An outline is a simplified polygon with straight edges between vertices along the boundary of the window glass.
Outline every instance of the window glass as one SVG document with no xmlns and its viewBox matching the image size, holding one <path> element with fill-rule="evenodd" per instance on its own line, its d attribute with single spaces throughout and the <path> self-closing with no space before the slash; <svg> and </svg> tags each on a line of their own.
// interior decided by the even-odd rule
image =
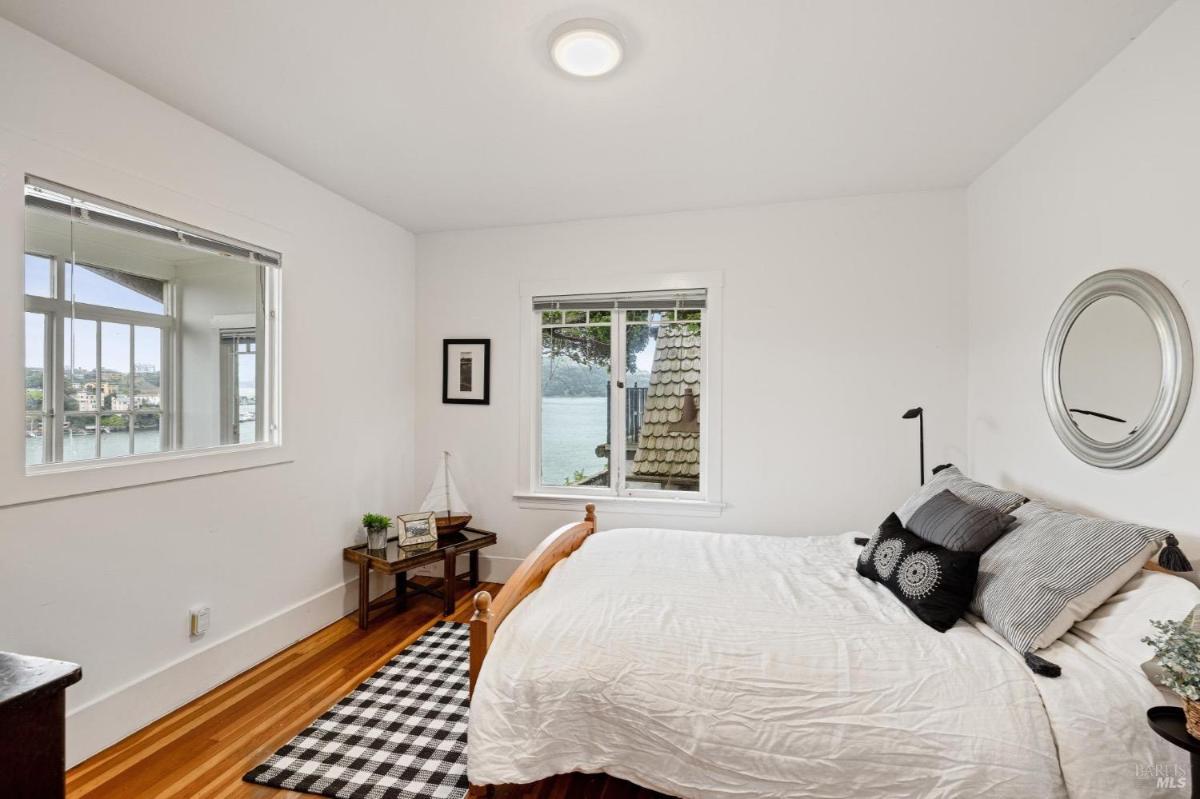
<svg viewBox="0 0 1200 799">
<path fill-rule="evenodd" d="M 541 382 L 541 481 L 545 486 L 610 486 L 610 421 L 611 324 L 583 324 L 575 326 L 549 326 L 542 329 Z"/>
<path fill-rule="evenodd" d="M 25 462 L 26 466 L 44 463 L 45 441 L 44 416 L 40 415 L 26 414 L 25 421 Z"/>
<path fill-rule="evenodd" d="M 130 422 L 130 415 L 126 413 L 117 413 L 107 412 L 100 417 L 100 456 L 107 458 L 127 455 L 131 453 Z"/>
<path fill-rule="evenodd" d="M 101 326 L 101 411 L 127 412 L 132 408 L 131 389 L 131 327 L 126 324 L 103 322 Z"/>
<path fill-rule="evenodd" d="M 27 412 L 44 410 L 45 378 L 44 364 L 45 350 L 45 318 L 43 314 L 35 313 L 25 313 L 25 372 L 24 376 L 25 392 L 25 408 Z"/>
<path fill-rule="evenodd" d="M 700 460 L 701 444 L 699 414 L 701 402 L 701 348 L 700 321 L 670 322 L 673 312 L 650 311 L 646 321 L 626 321 L 625 425 L 626 445 L 626 488 L 637 490 L 699 491 L 700 483 Z"/>
<path fill-rule="evenodd" d="M 163 292 L 163 281 L 111 268 L 96 267 L 77 262 L 67 265 L 68 298 L 75 302 L 114 308 L 158 314 L 164 313 Z"/>
<path fill-rule="evenodd" d="M 96 412 L 100 409 L 99 396 L 101 387 L 98 380 L 97 367 L 97 322 L 87 319 L 69 318 L 64 321 L 65 331 L 63 383 L 65 387 L 65 412 Z"/>
<path fill-rule="evenodd" d="M 133 406 L 135 410 L 161 409 L 161 388 L 162 332 L 157 328 L 141 326 L 134 326 L 134 369 Z"/>
<path fill-rule="evenodd" d="M 44 412 L 47 408 L 45 370 L 45 314 L 27 312 L 24 316 L 24 346 L 25 428 L 25 465 L 41 464 L 44 460 L 46 444 Z"/>
<path fill-rule="evenodd" d="M 32 296 L 47 297 L 52 297 L 52 261 L 48 258 L 27 253 L 24 258 L 25 278 L 25 294 Z"/>
<path fill-rule="evenodd" d="M 138 413 L 134 418 L 133 445 L 135 454 L 140 454 L 160 452 L 162 448 L 161 441 L 161 415 L 156 413 Z"/>
<path fill-rule="evenodd" d="M 239 343 L 237 358 L 237 385 L 239 442 L 246 443 L 256 441 L 256 363 L 255 342 L 251 339 L 242 339 Z"/>
<path fill-rule="evenodd" d="M 62 461 L 70 462 L 97 458 L 97 437 L 96 432 L 100 417 L 94 414 L 67 413 L 62 435 Z"/>
</svg>

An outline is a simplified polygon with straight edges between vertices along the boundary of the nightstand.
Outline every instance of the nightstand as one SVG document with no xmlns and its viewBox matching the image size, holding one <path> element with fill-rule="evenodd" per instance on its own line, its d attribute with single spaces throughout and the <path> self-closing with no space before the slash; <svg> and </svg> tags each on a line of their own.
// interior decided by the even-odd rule
<svg viewBox="0 0 1200 799">
<path fill-rule="evenodd" d="M 358 608 L 358 624 L 361 629 L 367 629 L 370 612 L 386 605 L 389 601 L 381 600 L 371 603 L 369 599 L 369 575 L 371 571 L 395 576 L 395 597 L 392 601 L 398 609 L 405 609 L 409 592 L 428 594 L 443 600 L 445 616 L 453 615 L 458 581 L 464 578 L 472 588 L 479 583 L 479 550 L 497 543 L 497 534 L 488 531 L 467 527 L 459 532 L 439 537 L 436 541 L 410 546 L 400 546 L 396 537 L 389 539 L 384 549 L 370 551 L 365 544 L 344 548 L 343 559 L 357 564 L 359 575 Z M 429 586 L 409 581 L 407 572 L 420 566 L 438 563 L 443 563 L 443 578 L 439 586 Z M 456 575 L 456 562 L 458 555 L 469 554 L 469 573 Z"/>
<path fill-rule="evenodd" d="M 1191 773 L 1189 777 L 1192 799 L 1200 799 L 1200 787 L 1195 780 L 1200 774 L 1200 741 L 1190 735 L 1187 730 L 1185 713 L 1183 709 L 1169 706 L 1158 706 L 1147 710 L 1148 723 L 1153 731 L 1176 746 L 1189 752 Z"/>
</svg>

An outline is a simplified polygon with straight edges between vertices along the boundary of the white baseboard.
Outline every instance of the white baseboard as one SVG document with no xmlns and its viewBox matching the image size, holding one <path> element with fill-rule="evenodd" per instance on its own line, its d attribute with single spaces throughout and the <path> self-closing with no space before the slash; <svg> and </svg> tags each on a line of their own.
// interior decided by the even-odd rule
<svg viewBox="0 0 1200 799">
<path fill-rule="evenodd" d="M 336 585 L 282 610 L 264 620 L 219 640 L 67 712 L 66 751 L 67 766 L 71 767 L 113 744 L 355 610 L 357 603 L 357 577 L 345 583 Z M 522 562 L 522 558 L 480 556 L 480 580 L 504 583 Z M 391 587 L 381 580 L 372 588 L 373 597 L 385 592 Z M 430 569 L 431 576 L 441 576 L 441 566 Z"/>
<path fill-rule="evenodd" d="M 480 577 L 481 581 L 502 583 L 507 581 L 519 565 L 523 562 L 524 558 L 502 557 L 494 557 L 483 555 L 480 559 Z"/>
<path fill-rule="evenodd" d="M 357 577 L 324 590 L 240 631 L 234 633 L 67 712 L 66 751 L 67 766 L 71 767 L 111 745 L 353 611 L 357 605 Z M 371 593 L 382 593 L 386 590 L 381 581 Z"/>
</svg>

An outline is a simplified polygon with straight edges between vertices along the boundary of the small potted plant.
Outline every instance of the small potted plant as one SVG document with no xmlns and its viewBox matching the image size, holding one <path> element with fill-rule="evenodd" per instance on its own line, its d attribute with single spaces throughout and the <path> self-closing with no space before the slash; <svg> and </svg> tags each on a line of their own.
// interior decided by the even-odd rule
<svg viewBox="0 0 1200 799">
<path fill-rule="evenodd" d="M 1200 631 L 1194 630 L 1190 617 L 1180 621 L 1151 621 L 1151 625 L 1157 630 L 1157 634 L 1143 638 L 1142 642 L 1151 646 L 1155 653 L 1156 659 L 1163 670 L 1162 684 L 1184 700 L 1187 731 L 1195 738 L 1200 738 Z"/>
<path fill-rule="evenodd" d="M 392 526 L 391 518 L 380 514 L 368 513 L 362 517 L 362 526 L 366 529 L 368 541 L 368 549 L 377 550 L 386 548 L 387 532 Z"/>
</svg>

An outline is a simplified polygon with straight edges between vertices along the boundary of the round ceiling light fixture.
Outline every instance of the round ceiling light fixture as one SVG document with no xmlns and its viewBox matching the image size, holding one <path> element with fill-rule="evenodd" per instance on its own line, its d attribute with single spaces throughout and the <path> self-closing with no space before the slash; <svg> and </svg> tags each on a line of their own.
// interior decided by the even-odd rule
<svg viewBox="0 0 1200 799">
<path fill-rule="evenodd" d="M 595 78 L 611 73 L 621 62 L 624 54 L 621 38 L 615 27 L 599 19 L 576 19 L 559 26 L 550 37 L 550 54 L 553 61 L 561 70 L 574 77 Z"/>
</svg>

